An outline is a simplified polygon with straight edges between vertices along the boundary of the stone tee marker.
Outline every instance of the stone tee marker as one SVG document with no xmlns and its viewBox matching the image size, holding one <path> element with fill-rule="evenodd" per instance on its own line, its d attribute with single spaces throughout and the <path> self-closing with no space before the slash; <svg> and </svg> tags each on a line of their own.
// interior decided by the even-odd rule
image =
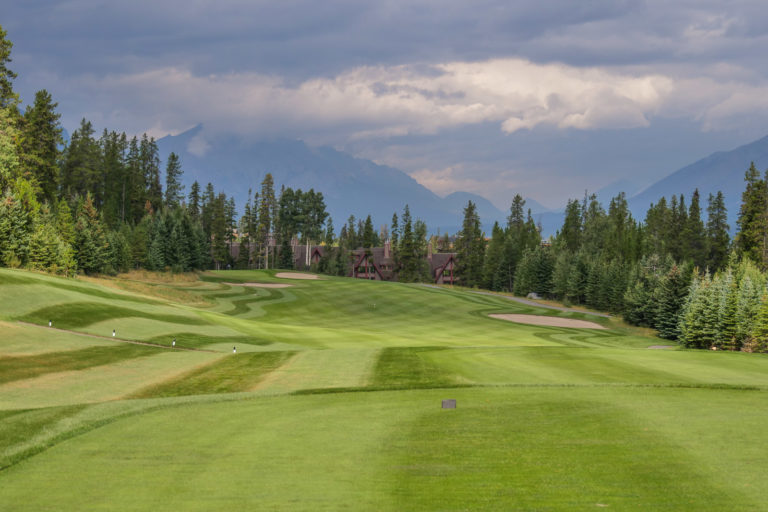
<svg viewBox="0 0 768 512">
<path fill-rule="evenodd" d="M 442 409 L 455 409 L 456 407 L 456 400 L 454 399 L 445 399 L 443 400 L 442 401 Z"/>
</svg>

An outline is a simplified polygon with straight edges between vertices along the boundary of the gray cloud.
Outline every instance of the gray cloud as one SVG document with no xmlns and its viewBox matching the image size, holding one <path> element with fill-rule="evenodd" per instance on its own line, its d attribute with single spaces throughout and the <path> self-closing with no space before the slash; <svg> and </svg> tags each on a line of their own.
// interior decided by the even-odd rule
<svg viewBox="0 0 768 512">
<path fill-rule="evenodd" d="M 723 149 L 762 135 L 768 119 L 768 77 L 761 50 L 768 42 L 768 16 L 761 1 L 623 1 L 559 2 L 480 0 L 476 2 L 414 1 L 295 0 L 273 1 L 231 0 L 212 2 L 183 0 L 116 2 L 96 0 L 30 1 L 5 4 L 2 23 L 15 45 L 12 68 L 21 74 L 16 87 L 28 102 L 39 88 L 47 88 L 59 103 L 65 125 L 71 130 L 83 115 L 100 127 L 161 135 L 204 122 L 210 135 L 227 130 L 245 136 L 280 134 L 332 145 L 403 168 L 441 193 L 458 187 L 485 194 L 502 203 L 507 190 L 519 189 L 541 199 L 562 197 L 586 181 L 605 182 L 612 174 L 638 173 L 642 165 L 660 174 L 706 153 L 706 148 Z M 198 150 L 205 150 L 206 139 L 200 138 Z"/>
</svg>

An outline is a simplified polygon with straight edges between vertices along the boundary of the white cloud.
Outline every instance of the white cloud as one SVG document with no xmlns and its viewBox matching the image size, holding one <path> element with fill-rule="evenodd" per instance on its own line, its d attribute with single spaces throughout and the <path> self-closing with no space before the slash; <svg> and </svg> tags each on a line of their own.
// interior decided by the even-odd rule
<svg viewBox="0 0 768 512">
<path fill-rule="evenodd" d="M 497 59 L 480 62 L 453 62 L 436 65 L 427 69 L 405 66 L 355 68 L 331 78 L 313 78 L 294 86 L 287 84 L 279 77 L 248 73 L 199 76 L 180 68 L 164 68 L 130 75 L 110 76 L 93 83 L 93 98 L 101 96 L 102 108 L 111 111 L 105 119 L 135 116 L 133 123 L 143 122 L 145 126 L 185 127 L 202 121 L 208 129 L 248 133 L 268 133 L 307 137 L 332 135 L 338 139 L 436 133 L 443 129 L 470 124 L 494 122 L 507 134 L 544 125 L 577 129 L 644 127 L 675 87 L 673 79 L 657 74 L 633 74 L 596 68 L 579 68 L 558 64 L 536 64 L 523 59 Z M 114 105 L 117 99 L 127 103 Z"/>
</svg>

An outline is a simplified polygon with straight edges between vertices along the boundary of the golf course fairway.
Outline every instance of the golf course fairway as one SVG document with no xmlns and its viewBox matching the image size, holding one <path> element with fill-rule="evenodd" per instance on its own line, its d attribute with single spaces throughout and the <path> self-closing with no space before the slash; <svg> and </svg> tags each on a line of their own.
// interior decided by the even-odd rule
<svg viewBox="0 0 768 512">
<path fill-rule="evenodd" d="M 198 279 L 155 279 L 150 276 L 75 280 L 0 268 L 0 510 L 375 510 L 671 510 L 768 511 L 768 453 L 761 435 L 768 423 L 768 358 L 760 354 L 682 350 L 614 318 L 543 308 L 469 290 L 325 277 L 302 279 L 273 271 L 227 271 L 202 273 Z M 442 409 L 444 399 L 456 399 L 456 409 Z M 540 317 L 532 324 L 519 314 Z"/>
</svg>

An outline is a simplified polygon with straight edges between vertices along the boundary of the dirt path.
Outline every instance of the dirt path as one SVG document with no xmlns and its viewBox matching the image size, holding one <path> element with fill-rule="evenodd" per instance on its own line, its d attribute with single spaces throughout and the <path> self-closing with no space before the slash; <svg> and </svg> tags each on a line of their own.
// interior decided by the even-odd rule
<svg viewBox="0 0 768 512">
<path fill-rule="evenodd" d="M 116 337 L 98 335 L 71 330 L 63 329 L 55 327 L 49 327 L 37 324 L 20 321 L 14 321 L 18 324 L 43 329 L 53 330 L 83 336 L 102 339 L 110 340 L 118 342 L 162 348 L 170 350 L 192 351 L 201 352 L 219 353 L 216 351 L 190 347 L 186 348 L 182 347 L 171 347 L 171 346 L 133 340 L 124 339 Z"/>
</svg>

